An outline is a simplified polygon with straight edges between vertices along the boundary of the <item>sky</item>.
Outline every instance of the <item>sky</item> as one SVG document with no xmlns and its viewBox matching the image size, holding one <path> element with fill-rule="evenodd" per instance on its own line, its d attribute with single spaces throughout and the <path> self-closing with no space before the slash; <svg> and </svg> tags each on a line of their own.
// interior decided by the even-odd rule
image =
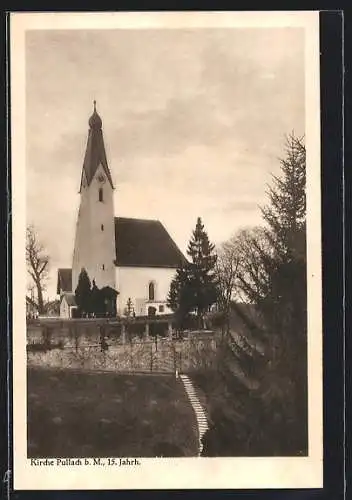
<svg viewBox="0 0 352 500">
<path fill-rule="evenodd" d="M 259 206 L 266 203 L 266 191 L 271 175 L 280 172 L 279 158 L 283 156 L 285 135 L 293 132 L 301 137 L 305 131 L 304 86 L 304 45 L 303 30 L 296 28 L 237 28 L 197 29 L 106 30 L 39 30 L 26 32 L 26 188 L 27 224 L 33 224 L 51 259 L 48 295 L 55 298 L 57 267 L 71 267 L 79 196 L 78 191 L 88 132 L 88 120 L 92 112 L 94 98 L 103 123 L 103 131 L 108 161 L 115 187 L 115 216 L 160 219 L 183 253 L 199 215 L 202 219 L 211 241 L 217 244 L 230 238 L 237 230 L 262 223 Z"/>
</svg>

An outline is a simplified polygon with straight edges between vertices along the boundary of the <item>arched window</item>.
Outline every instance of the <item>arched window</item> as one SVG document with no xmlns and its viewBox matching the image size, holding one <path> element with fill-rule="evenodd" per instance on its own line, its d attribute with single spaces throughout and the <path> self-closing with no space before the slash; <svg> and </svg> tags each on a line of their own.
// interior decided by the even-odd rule
<svg viewBox="0 0 352 500">
<path fill-rule="evenodd" d="M 154 301 L 155 299 L 155 286 L 154 282 L 150 282 L 149 284 L 149 288 L 148 292 L 149 299 L 150 301 Z"/>
<path fill-rule="evenodd" d="M 103 202 L 103 188 L 99 188 L 99 202 Z"/>
</svg>

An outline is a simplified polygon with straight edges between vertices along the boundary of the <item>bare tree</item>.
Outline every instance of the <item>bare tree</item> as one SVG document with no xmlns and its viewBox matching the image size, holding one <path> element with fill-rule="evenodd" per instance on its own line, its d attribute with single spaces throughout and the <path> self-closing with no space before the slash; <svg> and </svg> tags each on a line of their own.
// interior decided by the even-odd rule
<svg viewBox="0 0 352 500">
<path fill-rule="evenodd" d="M 270 244 L 263 228 L 259 227 L 253 228 L 246 228 L 239 231 L 230 239 L 223 243 L 218 250 L 218 260 L 216 269 L 217 275 L 218 297 L 218 305 L 224 316 L 227 331 L 229 331 L 229 324 L 231 311 L 234 310 L 251 331 L 258 328 L 257 319 L 253 312 L 252 308 L 247 308 L 245 313 L 240 303 L 255 304 L 259 297 L 265 296 L 267 289 L 270 285 L 267 270 L 263 261 L 270 253 Z"/>
<path fill-rule="evenodd" d="M 43 293 L 45 290 L 49 272 L 49 257 L 46 253 L 43 245 L 39 240 L 33 226 L 28 226 L 26 232 L 26 258 L 27 270 L 29 275 L 33 281 L 34 286 L 36 290 L 36 302 L 38 313 L 42 315 L 45 311 Z"/>
<path fill-rule="evenodd" d="M 229 328 L 229 317 L 231 306 L 231 302 L 234 296 L 238 270 L 239 266 L 239 250 L 236 237 L 233 237 L 232 239 L 221 244 L 221 245 L 217 252 L 217 261 L 215 267 L 217 280 L 218 296 L 218 306 L 220 310 L 224 315 L 227 332 Z"/>
</svg>

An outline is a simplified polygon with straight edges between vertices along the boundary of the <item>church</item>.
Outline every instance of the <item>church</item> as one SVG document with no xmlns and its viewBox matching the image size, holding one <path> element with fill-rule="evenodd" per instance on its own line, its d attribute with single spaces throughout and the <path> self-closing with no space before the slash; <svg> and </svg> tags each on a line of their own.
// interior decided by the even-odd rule
<svg viewBox="0 0 352 500">
<path fill-rule="evenodd" d="M 96 110 L 96 103 L 94 100 L 94 110 L 89 120 L 88 138 L 81 176 L 79 193 L 80 199 L 73 254 L 72 267 L 58 269 L 57 292 L 60 297 L 60 317 L 73 318 L 76 312 L 75 291 L 81 270 L 85 268 L 92 283 L 106 292 L 107 313 L 120 316 L 124 315 L 128 300 L 132 306 L 133 312 L 136 316 L 155 314 L 159 315 L 172 313 L 166 303 L 171 281 L 179 265 L 185 261 L 185 257 L 160 221 L 119 217 L 115 217 L 114 206 L 114 186 L 107 160 L 102 129 L 102 120 Z"/>
</svg>

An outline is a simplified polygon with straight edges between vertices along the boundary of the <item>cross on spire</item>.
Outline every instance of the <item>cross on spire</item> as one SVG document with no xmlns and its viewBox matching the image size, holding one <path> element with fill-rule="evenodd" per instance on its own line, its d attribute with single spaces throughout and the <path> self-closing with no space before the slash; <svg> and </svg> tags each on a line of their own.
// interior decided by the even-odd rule
<svg viewBox="0 0 352 500">
<path fill-rule="evenodd" d="M 94 111 L 96 111 L 96 100 L 94 100 L 93 103 L 94 107 Z"/>
</svg>

